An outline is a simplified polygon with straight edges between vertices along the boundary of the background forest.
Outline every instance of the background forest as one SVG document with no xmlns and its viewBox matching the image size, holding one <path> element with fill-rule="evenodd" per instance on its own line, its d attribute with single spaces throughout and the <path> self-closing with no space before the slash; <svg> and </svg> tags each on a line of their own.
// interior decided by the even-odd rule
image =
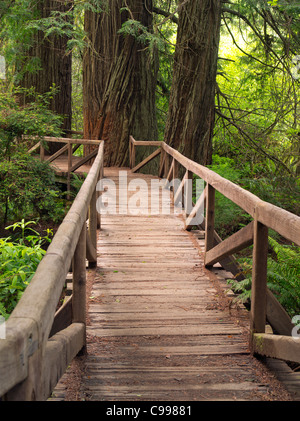
<svg viewBox="0 0 300 421">
<path fill-rule="evenodd" d="M 31 277 L 51 237 L 50 221 L 59 224 L 69 205 L 49 166 L 33 159 L 25 153 L 29 146 L 22 136 L 69 136 L 72 131 L 82 132 L 85 138 L 106 139 L 106 165 L 128 165 L 128 138 L 131 133 L 138 140 L 163 140 L 190 158 L 213 169 L 217 173 L 251 191 L 262 199 L 300 215 L 300 128 L 299 124 L 300 66 L 300 6 L 298 0 L 240 0 L 226 1 L 118 0 L 114 1 L 0 0 L 0 7 L 0 148 L 0 221 L 2 238 L 0 242 L 0 315 L 8 316 Z M 292 316 L 300 313 L 300 253 L 298 248 L 270 231 L 269 286 Z M 248 216 L 223 197 L 217 195 L 216 229 L 223 239 L 248 223 Z M 250 279 L 233 286 L 243 291 L 241 298 L 249 299 Z M 245 255 L 239 257 L 247 275 L 251 267 L 251 260 Z"/>
</svg>

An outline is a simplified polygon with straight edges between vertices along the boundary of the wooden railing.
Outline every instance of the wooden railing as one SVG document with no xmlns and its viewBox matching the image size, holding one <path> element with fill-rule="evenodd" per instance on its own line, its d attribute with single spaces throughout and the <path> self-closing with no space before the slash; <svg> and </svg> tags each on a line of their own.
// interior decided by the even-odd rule
<svg viewBox="0 0 300 421">
<path fill-rule="evenodd" d="M 241 277 L 234 260 L 233 254 L 253 244 L 253 260 L 250 323 L 250 343 L 252 353 L 300 363 L 300 339 L 292 336 L 293 325 L 289 316 L 267 287 L 268 228 L 271 228 L 293 243 L 300 245 L 300 217 L 264 201 L 246 190 L 222 177 L 209 169 L 185 157 L 164 142 L 151 142 L 136 141 L 131 135 L 130 140 L 130 164 L 133 172 L 137 171 L 161 153 L 159 177 L 164 176 L 168 181 L 177 178 L 179 166 L 183 167 L 185 173 L 179 188 L 174 193 L 175 204 L 180 193 L 187 194 L 188 185 L 185 180 L 192 179 L 194 174 L 201 178 L 206 184 L 204 191 L 192 209 L 187 209 L 185 223 L 187 231 L 192 229 L 194 217 L 200 208 L 205 204 L 205 217 L 199 227 L 205 230 L 205 264 L 207 269 L 217 262 L 236 275 Z M 214 229 L 215 215 L 215 194 L 216 190 L 225 196 L 249 214 L 253 219 L 248 225 L 230 237 L 222 241 Z M 158 146 L 155 152 L 138 164 L 135 164 L 135 146 L 150 145 Z M 267 321 L 271 326 L 275 334 L 265 333 Z"/>
<path fill-rule="evenodd" d="M 97 263 L 96 246 L 96 231 L 101 223 L 96 210 L 96 201 L 97 197 L 96 186 L 103 169 L 103 142 L 101 142 L 94 162 L 85 180 L 70 209 L 54 237 L 34 276 L 5 325 L 5 338 L 0 340 L 0 395 L 3 400 L 44 400 L 48 398 L 60 378 L 73 358 L 85 348 L 86 333 L 86 258 L 92 266 Z M 73 281 L 73 292 L 71 297 L 57 310 L 58 303 L 69 272 L 72 266 L 71 272 Z"/>
<path fill-rule="evenodd" d="M 79 139 L 65 138 L 47 137 L 43 137 L 43 139 L 37 142 L 34 146 L 29 149 L 28 153 L 33 153 L 39 150 L 40 157 L 41 161 L 45 161 L 51 163 L 55 161 L 59 157 L 66 153 L 67 161 L 66 171 L 60 170 L 60 173 L 65 173 L 67 181 L 67 190 L 70 191 L 71 175 L 74 172 L 83 165 L 87 163 L 97 155 L 98 147 L 89 154 L 81 158 L 74 157 L 74 152 L 82 145 L 94 145 L 99 146 L 101 141 L 97 140 Z M 66 144 L 56 152 L 49 156 L 45 156 L 45 143 L 62 143 Z"/>
</svg>

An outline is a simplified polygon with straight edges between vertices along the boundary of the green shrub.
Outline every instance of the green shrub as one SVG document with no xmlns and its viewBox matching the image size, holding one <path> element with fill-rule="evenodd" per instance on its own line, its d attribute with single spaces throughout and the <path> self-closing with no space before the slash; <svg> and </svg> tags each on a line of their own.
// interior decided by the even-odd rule
<svg viewBox="0 0 300 421">
<path fill-rule="evenodd" d="M 292 245 L 283 245 L 270 236 L 269 239 L 270 252 L 267 265 L 268 269 L 267 274 L 267 285 L 290 316 L 291 317 L 300 314 L 300 248 Z M 251 299 L 252 258 L 243 258 L 238 260 L 244 270 L 245 280 L 238 282 L 234 280 L 229 281 L 234 291 L 239 293 L 237 300 L 245 303 Z"/>
<path fill-rule="evenodd" d="M 48 163 L 39 161 L 28 155 L 16 154 L 9 160 L 4 160 L 0 162 L 0 216 L 3 226 L 8 221 L 16 221 L 16 220 L 40 217 L 46 220 L 51 218 L 55 222 L 61 219 L 65 213 L 60 193 L 55 183 L 55 175 L 53 170 Z"/>
<path fill-rule="evenodd" d="M 219 235 L 223 238 L 235 232 L 250 221 L 250 217 L 239 207 L 216 190 L 215 203 L 215 228 Z M 243 172 L 235 167 L 234 160 L 216 155 L 213 155 L 213 164 L 209 168 L 216 173 L 238 185 L 241 185 L 244 177 L 245 176 Z"/>
<path fill-rule="evenodd" d="M 10 315 L 33 276 L 40 261 L 45 253 L 45 251 L 39 243 L 31 246 L 27 246 L 21 243 L 15 243 L 11 242 L 10 238 L 1 238 L 0 243 L 0 314 L 6 318 Z"/>
</svg>

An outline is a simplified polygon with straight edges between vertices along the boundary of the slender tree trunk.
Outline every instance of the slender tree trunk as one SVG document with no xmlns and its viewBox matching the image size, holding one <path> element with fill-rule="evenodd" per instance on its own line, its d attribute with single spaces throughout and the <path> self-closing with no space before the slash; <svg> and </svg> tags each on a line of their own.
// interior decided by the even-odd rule
<svg viewBox="0 0 300 421">
<path fill-rule="evenodd" d="M 164 138 L 166 142 L 186 156 L 202 164 L 210 164 L 212 152 L 212 137 L 215 117 L 214 108 L 215 88 L 220 31 L 221 11 L 221 0 L 209 0 L 191 1 L 181 1 L 181 7 L 179 11 L 179 20 L 174 62 L 173 78 L 170 96 L 169 108 Z"/>
<path fill-rule="evenodd" d="M 48 92 L 53 84 L 59 89 L 58 93 L 54 96 L 49 108 L 58 114 L 63 115 L 64 119 L 62 127 L 63 130 L 70 130 L 72 119 L 72 100 L 71 96 L 72 90 L 71 82 L 72 62 L 71 53 L 66 54 L 67 37 L 62 36 L 52 35 L 45 39 L 43 31 L 38 31 L 35 35 L 32 47 L 30 51 L 30 57 L 39 59 L 40 65 L 40 70 L 33 72 L 26 72 L 21 83 L 23 87 L 29 88 L 34 86 L 37 92 L 41 94 Z M 58 0 L 47 0 L 37 2 L 37 7 L 41 18 L 49 17 L 51 11 L 54 10 L 64 12 L 70 9 L 71 2 L 62 2 Z M 53 142 L 49 148 L 51 153 L 55 152 L 61 145 Z"/>
<path fill-rule="evenodd" d="M 98 15 L 88 11 L 85 17 L 85 29 L 89 35 L 89 47 L 85 53 L 83 69 L 84 109 L 84 138 L 101 139 L 105 140 L 105 166 L 123 166 L 128 164 L 129 135 L 133 135 L 138 140 L 157 140 L 157 128 L 155 107 L 156 61 L 152 61 L 147 45 L 138 43 L 136 39 L 130 35 L 125 36 L 117 33 L 125 21 L 132 18 L 140 22 L 151 31 L 152 27 L 152 0 L 143 1 L 139 0 L 117 0 L 113 2 L 107 1 L 107 10 Z M 130 12 L 124 11 L 120 12 L 121 7 L 129 7 Z"/>
</svg>

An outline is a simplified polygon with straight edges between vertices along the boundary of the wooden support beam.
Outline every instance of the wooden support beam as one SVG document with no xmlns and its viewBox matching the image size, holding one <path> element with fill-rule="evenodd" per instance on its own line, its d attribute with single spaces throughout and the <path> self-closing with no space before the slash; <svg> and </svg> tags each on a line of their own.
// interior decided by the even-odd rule
<svg viewBox="0 0 300 421">
<path fill-rule="evenodd" d="M 188 171 L 187 170 L 176 192 L 174 196 L 174 205 L 177 205 L 179 202 L 180 196 L 181 198 L 182 205 L 184 205 L 184 184 L 186 180 L 188 175 Z"/>
<path fill-rule="evenodd" d="M 157 149 L 150 155 L 140 163 L 134 167 L 131 171 L 133 173 L 139 170 L 143 167 L 149 162 L 161 153 L 161 148 Z"/>
<path fill-rule="evenodd" d="M 40 148 L 41 143 L 40 141 L 32 147 L 26 152 L 29 154 L 30 154 L 39 148 Z"/>
<path fill-rule="evenodd" d="M 72 322 L 72 296 L 70 296 L 59 309 L 56 313 L 54 319 L 49 338 L 56 334 L 58 332 L 68 327 Z"/>
<path fill-rule="evenodd" d="M 45 363 L 43 369 L 43 387 L 39 392 L 38 400 L 44 400 L 48 399 L 57 383 L 58 380 L 66 370 L 70 363 L 73 359 L 85 345 L 85 323 L 73 323 L 65 329 L 57 333 L 49 339 L 45 351 L 44 359 Z"/>
<path fill-rule="evenodd" d="M 93 151 L 88 155 L 80 160 L 80 161 L 73 165 L 70 171 L 73 172 L 75 171 L 81 166 L 98 154 L 98 150 L 96 149 Z"/>
<path fill-rule="evenodd" d="M 163 177 L 165 169 L 166 161 L 167 157 L 167 153 L 163 150 L 161 151 L 161 155 L 159 169 L 158 177 Z"/>
<path fill-rule="evenodd" d="M 72 311 L 73 315 L 72 322 L 75 323 L 83 323 L 85 326 L 86 320 L 86 228 L 85 223 L 82 228 L 76 248 L 74 253 L 73 262 L 73 283 L 72 306 Z"/>
<path fill-rule="evenodd" d="M 174 163 L 174 159 L 173 159 L 167 175 L 166 180 L 164 186 L 165 188 L 171 180 L 173 172 Z"/>
<path fill-rule="evenodd" d="M 208 188 L 205 188 L 202 193 L 195 205 L 192 209 L 190 213 L 185 222 L 185 229 L 189 231 L 191 230 L 193 226 L 198 225 L 202 222 L 200 221 L 193 222 L 193 221 L 196 216 L 198 212 L 203 210 L 203 214 L 204 212 L 204 204 L 206 199 L 207 189 Z M 192 194 L 189 191 L 188 194 Z M 214 242 L 211 246 L 213 247 Z"/>
<path fill-rule="evenodd" d="M 295 362 L 300 363 L 300 338 L 294 338 L 290 336 L 277 335 L 262 333 L 254 333 L 253 335 L 252 346 L 253 352 L 262 355 L 272 358 L 282 359 L 282 360 Z"/>
<path fill-rule="evenodd" d="M 205 234 L 205 252 L 213 248 L 214 244 L 214 229 L 215 207 L 215 190 L 212 186 L 208 184 L 207 186 L 206 193 L 206 213 Z"/>
<path fill-rule="evenodd" d="M 66 145 L 65 145 L 55 153 L 47 158 L 46 161 L 49 162 L 49 163 L 54 161 L 55 159 L 68 150 L 69 146 L 67 143 Z"/>
<path fill-rule="evenodd" d="M 249 246 L 253 243 L 253 221 L 239 231 L 217 245 L 207 252 L 205 256 L 205 265 L 210 266 L 233 254 L 242 249 Z"/>
<path fill-rule="evenodd" d="M 253 257 L 252 280 L 251 307 L 251 333 L 264 333 L 265 331 L 266 316 L 267 284 L 267 268 L 268 246 L 268 228 L 264 225 L 257 221 L 255 217 L 254 224 L 254 240 Z"/>
</svg>

